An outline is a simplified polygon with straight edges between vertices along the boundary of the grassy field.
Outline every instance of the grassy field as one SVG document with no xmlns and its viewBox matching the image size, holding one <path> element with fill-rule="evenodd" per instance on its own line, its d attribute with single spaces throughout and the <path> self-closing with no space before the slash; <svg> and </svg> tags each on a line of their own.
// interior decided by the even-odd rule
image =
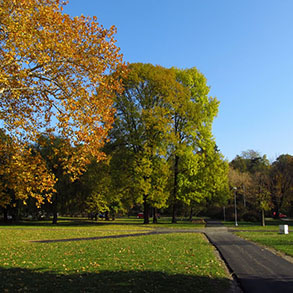
<svg viewBox="0 0 293 293">
<path fill-rule="evenodd" d="M 270 218 L 266 219 L 266 226 L 261 226 L 260 222 L 254 222 L 238 221 L 238 226 L 236 227 L 234 221 L 227 221 L 222 223 L 229 228 L 239 230 L 252 230 L 271 231 L 279 231 L 279 225 L 282 225 L 287 224 L 290 228 L 290 226 L 293 227 L 293 221 L 289 220 L 281 220 Z"/>
<path fill-rule="evenodd" d="M 214 250 L 202 234 L 183 233 L 156 235 L 133 236 L 133 234 L 153 231 L 152 225 L 143 226 L 135 219 L 127 219 L 108 223 L 104 222 L 94 223 L 66 220 L 56 226 L 52 226 L 45 222 L 35 223 L 24 223 L 14 226 L 0 226 L 0 292 L 148 292 L 226 292 L 229 286 L 229 281 L 225 269 L 215 256 Z M 44 242 L 35 242 L 42 240 L 59 240 L 68 238 L 68 241 Z M 89 239 L 93 237 L 105 237 L 101 239 Z M 127 234 L 133 237 L 119 237 Z M 114 235 L 118 238 L 106 238 Z M 169 224 L 160 224 L 164 227 Z M 81 237 L 85 240 L 77 240 Z M 182 222 L 183 226 L 188 224 Z M 194 229 L 194 224 L 190 224 Z"/>
</svg>

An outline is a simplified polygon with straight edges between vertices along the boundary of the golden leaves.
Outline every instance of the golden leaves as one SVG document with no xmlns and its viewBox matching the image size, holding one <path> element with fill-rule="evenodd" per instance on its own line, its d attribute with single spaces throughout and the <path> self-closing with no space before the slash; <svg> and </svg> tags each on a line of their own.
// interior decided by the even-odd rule
<svg viewBox="0 0 293 293">
<path fill-rule="evenodd" d="M 0 189 L 0 206 L 4 207 L 10 203 L 11 199 L 9 195 L 9 190 L 13 191 L 14 197 L 15 200 L 19 199 L 25 202 L 26 199 L 29 195 L 37 200 L 37 205 L 40 205 L 46 198 L 50 198 L 54 190 L 55 179 L 54 175 L 49 173 L 45 163 L 39 155 L 35 154 L 33 156 L 31 149 L 26 149 L 22 150 L 20 146 L 10 141 L 6 141 L 2 138 L 0 141 L 0 158 L 1 162 L 0 167 L 0 174 L 1 178 Z"/>
<path fill-rule="evenodd" d="M 40 133 L 58 133 L 69 140 L 69 144 L 79 146 L 78 156 L 64 162 L 64 168 L 68 173 L 80 174 L 90 155 L 99 160 L 105 156 L 100 150 L 106 140 L 108 132 L 113 122 L 114 111 L 112 107 L 112 100 L 115 94 L 122 91 L 122 84 L 121 77 L 126 71 L 119 48 L 115 44 L 114 36 L 117 28 L 104 29 L 97 21 L 96 17 L 72 17 L 62 13 L 62 3 L 58 0 L 22 0 L 18 1 L 2 0 L 0 10 L 0 117 L 0 122 L 15 142 L 13 153 L 17 154 L 19 162 L 25 162 L 28 157 L 25 150 L 28 144 L 38 140 Z M 34 191 L 22 190 L 19 194 L 30 194 L 35 197 Z M 30 179 L 23 177 L 27 184 Z M 44 184 L 49 184 L 43 176 Z M 28 160 L 23 166 L 27 166 Z"/>
</svg>

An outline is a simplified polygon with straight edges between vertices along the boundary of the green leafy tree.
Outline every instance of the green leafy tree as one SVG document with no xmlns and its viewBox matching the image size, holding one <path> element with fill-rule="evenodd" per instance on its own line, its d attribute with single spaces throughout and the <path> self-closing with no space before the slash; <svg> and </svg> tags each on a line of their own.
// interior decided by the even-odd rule
<svg viewBox="0 0 293 293">
<path fill-rule="evenodd" d="M 48 136 L 43 135 L 39 137 L 38 143 L 34 147 L 36 153 L 39 153 L 45 161 L 47 169 L 55 176 L 56 180 L 54 187 L 55 191 L 51 199 L 48 203 L 47 208 L 48 211 L 53 214 L 53 224 L 57 224 L 58 218 L 58 213 L 62 212 L 66 212 L 66 207 L 71 199 L 72 193 L 72 183 L 73 181 L 69 171 L 69 173 L 64 169 L 64 165 L 70 161 L 71 166 L 78 165 L 78 161 L 75 155 L 78 151 L 78 147 L 74 147 L 70 145 L 69 141 L 61 137 L 53 136 L 52 135 Z"/>
<path fill-rule="evenodd" d="M 188 204 L 192 201 L 199 202 L 222 188 L 227 184 L 227 165 L 217 150 L 212 133 L 212 122 L 218 111 L 218 102 L 216 98 L 209 97 L 209 87 L 207 86 L 205 77 L 195 68 L 183 70 L 175 69 L 177 82 L 181 85 L 181 89 L 170 101 L 172 117 L 172 142 L 170 146 L 173 179 L 172 198 L 173 211 L 172 222 L 176 223 L 176 216 L 178 201 L 182 200 Z M 219 182 L 223 182 L 223 186 L 221 187 Z M 219 168 L 220 164 L 223 167 Z"/>
<path fill-rule="evenodd" d="M 258 172 L 261 172 L 266 169 L 270 166 L 270 163 L 265 154 L 262 156 L 259 152 L 252 150 L 242 151 L 241 155 L 238 155 L 231 161 L 230 166 L 242 172 L 248 172 L 251 174 Z"/>
<path fill-rule="evenodd" d="M 132 158 L 127 167 L 127 173 L 131 181 L 126 179 L 127 189 L 131 189 L 135 195 L 135 202 L 144 204 L 144 223 L 149 223 L 149 206 L 161 207 L 166 204 L 167 196 L 165 190 L 167 187 L 167 173 L 166 169 L 167 157 L 167 138 L 170 134 L 171 120 L 169 108 L 169 100 L 172 95 L 174 96 L 178 84 L 173 70 L 169 70 L 159 66 L 155 66 L 148 64 L 135 63 L 129 65 L 129 71 L 127 79 L 123 80 L 125 89 L 123 93 L 117 96 L 114 107 L 117 109 L 116 120 L 112 134 L 112 143 L 117 146 L 122 145 L 130 153 Z"/>
</svg>

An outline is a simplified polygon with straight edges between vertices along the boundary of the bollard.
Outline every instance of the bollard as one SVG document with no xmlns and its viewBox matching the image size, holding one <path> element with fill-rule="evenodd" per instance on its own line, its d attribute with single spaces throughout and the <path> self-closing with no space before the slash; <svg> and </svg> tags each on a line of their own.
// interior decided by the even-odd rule
<svg viewBox="0 0 293 293">
<path fill-rule="evenodd" d="M 279 225 L 279 233 L 282 234 L 289 234 L 288 225 Z"/>
</svg>

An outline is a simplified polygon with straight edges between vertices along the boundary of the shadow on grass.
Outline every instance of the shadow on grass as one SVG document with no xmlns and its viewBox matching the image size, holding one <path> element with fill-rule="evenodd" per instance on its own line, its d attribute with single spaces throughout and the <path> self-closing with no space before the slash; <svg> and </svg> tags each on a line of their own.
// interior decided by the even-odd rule
<svg viewBox="0 0 293 293">
<path fill-rule="evenodd" d="M 60 217 L 57 224 L 52 224 L 52 220 L 39 220 L 41 221 L 33 220 L 10 221 L 6 223 L 0 220 L 0 226 L 26 226 L 31 227 L 35 226 L 48 227 L 76 227 L 99 226 L 105 226 L 109 225 L 120 226 L 128 226 L 151 227 L 182 227 L 186 226 L 189 227 L 194 228 L 198 226 L 204 226 L 202 225 L 197 225 L 191 222 L 187 221 L 178 221 L 177 224 L 172 224 L 170 220 L 163 219 L 154 225 L 151 220 L 149 224 L 144 224 L 142 219 L 130 218 L 119 218 L 113 221 L 111 220 L 108 221 L 100 219 L 97 221 L 91 220 L 84 218 L 62 218 Z"/>
<path fill-rule="evenodd" d="M 76 273 L 65 275 L 56 274 L 53 272 L 41 272 L 34 270 L 15 268 L 10 269 L 0 268 L 0 291 L 3 292 L 120 292 L 211 292 L 226 292 L 229 287 L 229 279 L 213 278 L 179 274 L 175 275 L 169 275 L 165 273 L 157 271 L 102 271 L 98 273 L 84 273 L 80 274 Z"/>
</svg>

